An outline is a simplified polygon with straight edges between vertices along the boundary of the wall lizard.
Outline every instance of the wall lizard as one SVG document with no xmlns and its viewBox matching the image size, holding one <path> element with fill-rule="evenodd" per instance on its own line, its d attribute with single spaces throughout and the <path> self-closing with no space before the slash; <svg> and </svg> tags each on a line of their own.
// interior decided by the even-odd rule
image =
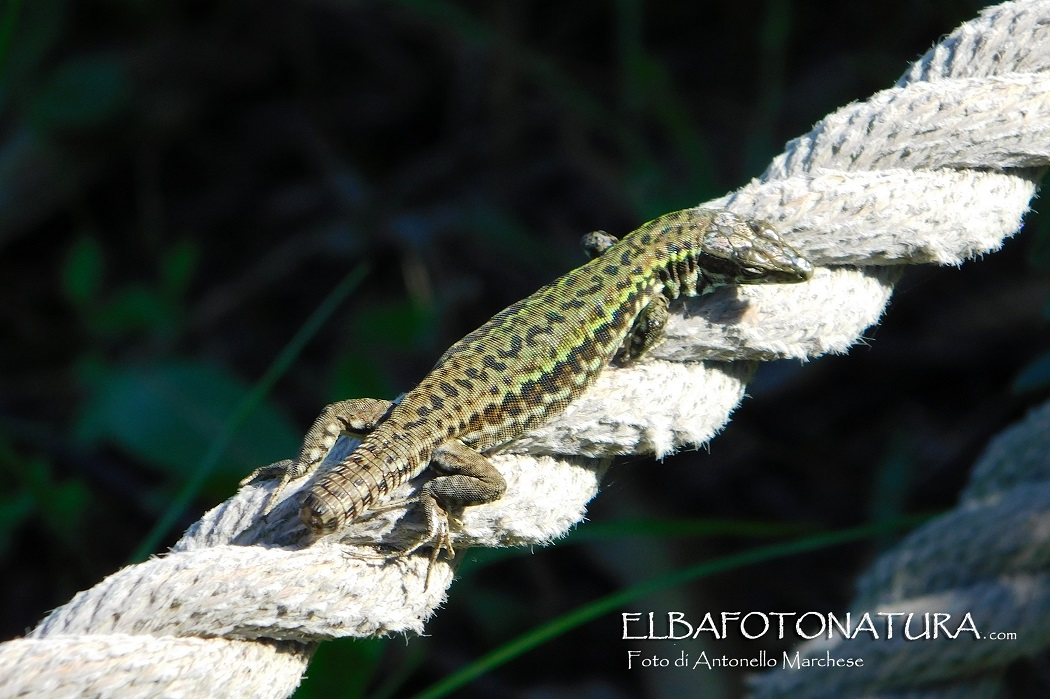
<svg viewBox="0 0 1050 699">
<path fill-rule="evenodd" d="M 277 476 L 282 479 L 266 510 L 288 482 L 314 472 L 343 432 L 363 439 L 354 451 L 319 475 L 301 502 L 300 518 L 316 536 L 336 532 L 363 514 L 418 502 L 426 519 L 427 535 L 404 554 L 431 544 L 433 562 L 443 549 L 454 556 L 449 534 L 448 510 L 499 500 L 505 489 L 505 480 L 482 453 L 551 420 L 586 389 L 608 364 L 632 362 L 659 340 L 668 316 L 668 302 L 682 296 L 696 296 L 717 285 L 803 282 L 811 277 L 812 265 L 789 246 L 767 223 L 744 219 L 723 210 L 690 209 L 658 217 L 620 240 L 601 232 L 584 237 L 584 246 L 594 258 L 502 311 L 449 348 L 426 377 L 396 404 L 380 399 L 352 399 L 328 405 L 308 431 L 297 459 L 256 470 L 244 483 Z M 390 491 L 429 468 L 434 475 L 413 498 L 395 503 L 384 502 Z"/>
</svg>

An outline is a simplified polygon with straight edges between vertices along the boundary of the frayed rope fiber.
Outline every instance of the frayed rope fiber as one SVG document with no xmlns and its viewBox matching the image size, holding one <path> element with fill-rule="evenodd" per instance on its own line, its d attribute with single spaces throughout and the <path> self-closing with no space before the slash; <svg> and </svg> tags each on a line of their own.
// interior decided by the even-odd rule
<svg viewBox="0 0 1050 699">
<path fill-rule="evenodd" d="M 581 520 L 612 455 L 662 454 L 708 441 L 726 424 L 757 361 L 844 352 L 882 315 L 901 264 L 956 264 L 996 249 L 1019 229 L 1050 153 L 1050 0 L 1030 0 L 991 7 L 933 47 L 890 89 L 839 110 L 791 143 L 761 177 L 726 197 L 703 205 L 769 221 L 819 268 L 808 284 L 730 288 L 674 306 L 665 341 L 637 365 L 610 369 L 557 420 L 502 447 L 491 459 L 507 479 L 507 495 L 496 503 L 466 509 L 453 537 L 457 548 L 550 542 Z M 260 515 L 273 483 L 248 486 L 194 524 L 170 554 L 121 570 L 53 612 L 25 638 L 0 644 L 0 697 L 157 697 L 285 697 L 294 690 L 319 639 L 418 631 L 442 601 L 453 574 L 450 564 L 439 560 L 426 587 L 427 557 L 381 558 L 369 544 L 404 541 L 413 517 L 394 512 L 357 522 L 337 541 L 323 540 L 311 545 L 296 516 L 294 490 L 264 519 Z M 1044 565 L 1002 584 L 1046 586 Z M 345 441 L 336 446 L 335 459 L 353 445 Z M 988 587 L 987 599 L 1009 599 Z"/>
<path fill-rule="evenodd" d="M 923 614 L 950 614 L 953 621 L 938 636 L 910 642 L 905 635 L 905 617 L 896 617 L 896 634 L 890 639 L 883 625 L 879 639 L 864 631 L 850 638 L 822 636 L 796 649 L 802 658 L 864 658 L 863 667 L 823 668 L 818 671 L 783 668 L 753 679 L 751 699 L 794 697 L 805 699 L 874 696 L 890 698 L 967 699 L 1002 696 L 1002 673 L 1011 662 L 1044 651 L 1050 644 L 1050 401 L 995 438 L 975 466 L 970 483 L 956 508 L 922 526 L 877 560 L 861 578 L 850 616 L 855 620 L 865 614 L 914 612 L 917 619 L 911 632 L 913 636 L 925 633 Z M 957 632 L 967 612 L 972 615 L 979 638 L 969 631 Z M 995 640 L 986 635 L 1007 632 L 1017 634 L 1009 640 Z"/>
</svg>

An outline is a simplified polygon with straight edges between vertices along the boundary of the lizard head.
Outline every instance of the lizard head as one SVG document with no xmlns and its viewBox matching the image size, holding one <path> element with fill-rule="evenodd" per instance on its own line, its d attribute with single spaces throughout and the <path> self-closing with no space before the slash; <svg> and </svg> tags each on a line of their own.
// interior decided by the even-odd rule
<svg viewBox="0 0 1050 699">
<path fill-rule="evenodd" d="M 707 282 L 713 285 L 737 284 L 796 283 L 808 280 L 813 274 L 813 265 L 785 242 L 769 223 L 743 218 L 721 211 L 703 236 L 700 260 Z"/>
</svg>

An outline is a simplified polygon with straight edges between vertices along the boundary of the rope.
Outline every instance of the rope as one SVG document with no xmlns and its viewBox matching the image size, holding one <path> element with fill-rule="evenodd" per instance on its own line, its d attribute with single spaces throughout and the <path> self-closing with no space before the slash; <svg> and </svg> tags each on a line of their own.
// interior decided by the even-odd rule
<svg viewBox="0 0 1050 699">
<path fill-rule="evenodd" d="M 901 264 L 955 264 L 995 249 L 1017 231 L 1050 153 L 1050 0 L 1026 0 L 990 8 L 938 44 L 892 88 L 832 114 L 776 158 L 764 175 L 731 195 L 708 204 L 771 221 L 820 268 L 810 283 L 789 286 L 728 288 L 676 308 L 665 340 L 640 365 L 606 370 L 593 388 L 554 422 L 503 447 L 492 459 L 507 479 L 508 491 L 500 502 L 466 509 L 454 537 L 456 547 L 549 543 L 580 521 L 613 454 L 665 454 L 708 441 L 729 420 L 757 360 L 844 352 L 882 314 Z M 420 531 L 414 513 L 387 512 L 354 524 L 344 536 L 310 545 L 295 515 L 295 492 L 290 490 L 267 518 L 260 515 L 273 483 L 248 486 L 194 524 L 169 554 L 117 572 L 53 612 L 25 638 L 0 644 L 0 696 L 287 696 L 297 684 L 318 640 L 421 631 L 451 582 L 453 566 L 439 560 L 425 588 L 427 557 L 381 558 L 372 543 L 402 544 Z M 336 446 L 335 459 L 354 445 L 345 441 Z"/>
<path fill-rule="evenodd" d="M 910 643 L 903 634 L 903 617 L 897 617 L 895 638 L 887 638 L 884 627 L 879 639 L 862 632 L 851 639 L 822 637 L 797 649 L 803 657 L 863 657 L 864 667 L 830 668 L 814 671 L 782 669 L 754 679 L 752 699 L 790 696 L 803 698 L 861 696 L 939 699 L 1001 696 L 1003 671 L 1010 662 L 1036 654 L 1050 644 L 1050 401 L 1032 411 L 1026 419 L 996 437 L 976 465 L 969 485 L 955 509 L 917 529 L 873 564 L 860 581 L 851 613 L 856 620 L 864 613 L 889 612 L 949 613 L 953 621 L 946 626 L 953 634 L 966 613 L 972 613 L 978 633 L 1016 633 L 1013 639 L 976 638 L 967 631 L 953 638 L 942 633 L 937 637 Z M 923 632 L 924 621 L 915 621 L 913 635 Z"/>
</svg>

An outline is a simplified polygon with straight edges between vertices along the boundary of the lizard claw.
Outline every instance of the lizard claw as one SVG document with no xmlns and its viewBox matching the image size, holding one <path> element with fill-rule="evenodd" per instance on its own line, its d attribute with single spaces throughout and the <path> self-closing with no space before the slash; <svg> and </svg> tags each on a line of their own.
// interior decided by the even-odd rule
<svg viewBox="0 0 1050 699">
<path fill-rule="evenodd" d="M 424 589 L 428 588 L 432 572 L 435 564 L 442 551 L 446 551 L 449 558 L 454 558 L 455 552 L 451 541 L 449 521 L 447 512 L 441 507 L 433 496 L 426 492 L 413 499 L 419 502 L 424 514 L 427 524 L 427 532 L 422 538 L 409 548 L 403 550 L 399 555 L 410 555 L 419 549 L 429 545 L 432 549 L 425 578 Z"/>
<path fill-rule="evenodd" d="M 394 555 L 398 557 L 408 556 L 429 545 L 432 550 L 429 560 L 424 588 L 428 588 L 434 565 L 443 551 L 447 552 L 449 558 L 454 558 L 455 554 L 450 535 L 449 517 L 447 513 L 432 495 L 424 492 L 420 495 L 389 503 L 371 510 L 373 512 L 379 512 L 419 504 L 423 512 L 427 527 L 426 533 L 410 546 L 397 551 Z"/>
<path fill-rule="evenodd" d="M 290 471 L 294 461 L 286 459 L 256 469 L 250 474 L 238 483 L 242 487 L 259 481 L 271 479 L 277 477 L 282 477 Z"/>
<path fill-rule="evenodd" d="M 257 469 L 248 476 L 240 481 L 239 485 L 243 487 L 261 481 L 279 477 L 280 481 L 269 496 L 262 511 L 262 516 L 266 516 L 272 510 L 278 499 L 290 481 L 295 478 L 300 469 L 298 463 L 287 459 Z"/>
</svg>

